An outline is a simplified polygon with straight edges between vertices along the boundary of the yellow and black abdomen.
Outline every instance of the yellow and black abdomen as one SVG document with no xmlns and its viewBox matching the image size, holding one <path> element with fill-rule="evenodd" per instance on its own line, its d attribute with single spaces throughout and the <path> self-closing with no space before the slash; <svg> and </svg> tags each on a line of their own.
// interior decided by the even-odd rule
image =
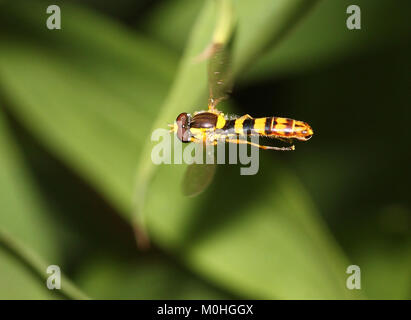
<svg viewBox="0 0 411 320">
<path fill-rule="evenodd" d="M 266 118 L 269 123 L 271 120 L 270 128 L 271 126 L 270 134 L 275 136 L 287 138 L 294 138 L 300 140 L 305 141 L 311 138 L 313 134 L 312 128 L 306 123 L 302 121 L 295 120 L 287 118 L 277 117 L 273 117 L 269 118 Z"/>
<path fill-rule="evenodd" d="M 305 141 L 312 137 L 313 132 L 310 126 L 304 122 L 286 118 L 278 117 L 252 118 L 246 118 L 242 117 L 234 120 L 227 120 L 223 129 L 227 135 L 257 135 L 271 137 L 287 138 L 289 139 L 293 138 Z"/>
</svg>

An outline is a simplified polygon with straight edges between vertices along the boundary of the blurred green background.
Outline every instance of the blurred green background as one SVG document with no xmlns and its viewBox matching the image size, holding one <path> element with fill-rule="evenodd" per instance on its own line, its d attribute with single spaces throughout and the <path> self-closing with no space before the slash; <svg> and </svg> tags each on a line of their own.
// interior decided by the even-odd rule
<svg viewBox="0 0 411 320">
<path fill-rule="evenodd" d="M 3 1 L 0 5 L 0 299 L 122 298 L 131 299 L 224 299 L 411 299 L 411 293 L 410 120 L 410 1 L 369 0 L 347 1 L 271 0 L 233 1 L 237 20 L 233 51 L 236 82 L 231 99 L 223 107 L 239 115 L 248 113 L 254 116 L 285 116 L 309 122 L 316 133 L 309 142 L 297 145 L 297 151 L 287 153 L 261 152 L 260 172 L 255 176 L 239 176 L 239 166 L 219 166 L 215 180 L 206 192 L 195 198 L 184 198 L 179 189 L 185 165 L 155 166 L 150 162 L 151 131 L 173 121 L 180 112 L 204 109 L 207 103 L 206 64 L 191 62 L 210 42 L 218 10 L 215 1 L 184 0 L 138 1 Z M 135 239 L 136 220 L 145 217 L 152 245 L 149 251 L 139 252 Z M 61 291 L 46 289 L 46 267 L 51 264 L 59 265 L 65 276 Z M 349 31 L 346 27 L 346 7 L 351 4 L 360 5 L 362 30 Z M 60 5 L 62 17 L 62 30 L 48 30 L 46 7 L 51 4 Z M 348 290 L 346 269 L 351 263 L 361 267 L 361 290 Z"/>
</svg>

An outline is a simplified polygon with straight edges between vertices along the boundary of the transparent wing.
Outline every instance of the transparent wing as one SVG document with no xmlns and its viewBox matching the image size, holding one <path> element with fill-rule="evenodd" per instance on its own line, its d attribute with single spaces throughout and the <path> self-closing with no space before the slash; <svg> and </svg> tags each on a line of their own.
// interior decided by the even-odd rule
<svg viewBox="0 0 411 320">
<path fill-rule="evenodd" d="M 227 98 L 232 88 L 232 77 L 230 59 L 230 46 L 216 43 L 214 43 L 211 49 L 210 56 L 208 64 L 208 74 L 209 96 L 209 108 L 215 108 L 219 102 Z"/>
<path fill-rule="evenodd" d="M 185 196 L 193 197 L 198 195 L 204 191 L 209 186 L 213 179 L 215 174 L 217 165 L 215 164 L 197 164 L 195 163 L 188 166 L 185 173 L 182 184 L 182 191 Z"/>
</svg>

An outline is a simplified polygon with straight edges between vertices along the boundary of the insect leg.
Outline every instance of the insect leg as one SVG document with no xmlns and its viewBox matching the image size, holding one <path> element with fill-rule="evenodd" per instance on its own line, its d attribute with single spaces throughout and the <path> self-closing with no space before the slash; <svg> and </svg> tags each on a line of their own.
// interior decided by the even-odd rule
<svg viewBox="0 0 411 320">
<path fill-rule="evenodd" d="M 286 151 L 290 151 L 295 150 L 295 146 L 293 145 L 289 147 L 281 147 L 267 146 L 254 143 L 246 140 L 238 139 L 226 139 L 226 142 L 232 143 L 243 144 L 248 144 L 257 147 L 261 149 L 268 150 Z"/>
<path fill-rule="evenodd" d="M 210 142 L 204 141 L 194 137 L 191 137 L 191 142 L 198 143 L 202 143 L 204 145 L 211 145 L 216 146 L 218 143 L 219 142 L 215 140 Z"/>
</svg>

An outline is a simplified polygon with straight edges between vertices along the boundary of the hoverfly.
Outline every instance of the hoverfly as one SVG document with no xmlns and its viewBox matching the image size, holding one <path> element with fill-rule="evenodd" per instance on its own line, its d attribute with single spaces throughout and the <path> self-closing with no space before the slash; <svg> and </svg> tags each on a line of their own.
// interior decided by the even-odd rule
<svg viewBox="0 0 411 320">
<path fill-rule="evenodd" d="M 208 74 L 209 96 L 208 110 L 195 112 L 191 114 L 184 112 L 178 115 L 170 131 L 175 133 L 180 141 L 184 143 L 201 143 L 207 145 L 216 145 L 220 141 L 238 144 L 248 144 L 258 148 L 283 151 L 290 151 L 295 149 L 294 145 L 283 147 L 264 145 L 254 143 L 243 138 L 255 135 L 262 137 L 274 138 L 283 141 L 292 143 L 293 139 L 305 142 L 313 136 L 313 130 L 306 122 L 280 117 L 273 117 L 254 118 L 247 114 L 242 116 L 228 116 L 217 109 L 217 105 L 226 98 L 230 85 L 229 77 L 230 73 L 228 62 L 228 50 L 224 45 L 214 44 L 208 65 Z M 194 164 L 188 166 L 183 182 L 183 193 L 188 196 L 193 196 L 202 192 L 211 182 L 214 175 L 216 166 L 209 164 Z"/>
</svg>

